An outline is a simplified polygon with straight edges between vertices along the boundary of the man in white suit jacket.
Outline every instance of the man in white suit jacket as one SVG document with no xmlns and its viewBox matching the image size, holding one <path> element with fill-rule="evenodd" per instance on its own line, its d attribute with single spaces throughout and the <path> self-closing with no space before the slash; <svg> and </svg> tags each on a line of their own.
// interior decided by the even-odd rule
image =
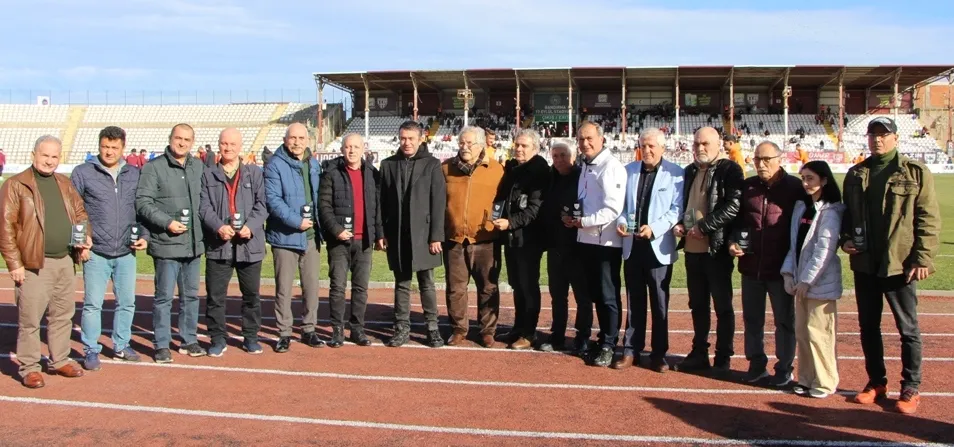
<svg viewBox="0 0 954 447">
<path fill-rule="evenodd" d="M 683 210 L 684 170 L 679 166 L 663 159 L 665 136 L 659 129 L 647 129 L 642 132 L 639 139 L 642 160 L 627 165 L 626 194 L 623 213 L 617 221 L 617 231 L 623 238 L 624 274 L 629 311 L 624 339 L 623 357 L 612 364 L 615 369 L 623 369 L 633 365 L 636 357 L 645 345 L 647 298 L 651 309 L 652 321 L 650 369 L 662 373 L 668 366 L 664 358 L 668 348 L 668 309 L 673 262 L 678 258 L 673 227 L 680 221 Z"/>
</svg>

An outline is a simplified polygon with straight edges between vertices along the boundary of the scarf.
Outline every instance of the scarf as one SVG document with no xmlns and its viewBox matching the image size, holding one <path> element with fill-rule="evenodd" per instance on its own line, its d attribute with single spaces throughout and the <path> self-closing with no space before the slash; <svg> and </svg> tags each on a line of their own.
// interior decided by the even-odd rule
<svg viewBox="0 0 954 447">
<path fill-rule="evenodd" d="M 486 149 L 483 149 L 479 154 L 475 160 L 473 164 L 468 164 L 464 162 L 460 159 L 459 155 L 455 157 L 455 161 L 459 169 L 467 176 L 472 176 L 474 171 L 476 170 L 476 167 L 480 165 L 485 155 Z"/>
</svg>

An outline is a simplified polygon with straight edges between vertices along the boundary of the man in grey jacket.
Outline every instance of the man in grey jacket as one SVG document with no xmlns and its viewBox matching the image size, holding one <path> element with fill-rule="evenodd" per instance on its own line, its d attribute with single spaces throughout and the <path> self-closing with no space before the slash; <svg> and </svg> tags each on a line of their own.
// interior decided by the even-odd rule
<svg viewBox="0 0 954 447">
<path fill-rule="evenodd" d="M 84 202 L 91 229 L 93 246 L 83 264 L 84 290 L 84 301 L 82 315 L 82 339 L 84 346 L 84 368 L 93 371 L 100 369 L 99 353 L 103 350 L 99 340 L 102 332 L 101 317 L 107 284 L 112 280 L 115 305 L 113 316 L 112 346 L 114 359 L 137 362 L 141 358 L 130 346 L 131 328 L 135 311 L 136 251 L 147 249 L 146 231 L 137 224 L 135 198 L 141 171 L 131 163 L 127 164 L 122 155 L 125 148 L 126 134 L 120 127 L 108 126 L 99 133 L 99 156 L 73 169 L 71 182 Z"/>
<path fill-rule="evenodd" d="M 265 254 L 264 225 L 267 215 L 263 174 L 259 166 L 240 163 L 242 135 L 236 128 L 228 128 L 220 133 L 218 145 L 221 158 L 219 164 L 205 169 L 202 179 L 201 201 L 199 215 L 205 234 L 206 257 L 207 325 L 211 339 L 210 356 L 219 358 L 226 350 L 226 300 L 228 287 L 234 269 L 237 274 L 242 295 L 242 319 L 243 349 L 252 354 L 260 354 L 263 350 L 258 341 L 258 334 L 261 324 L 261 310 L 259 290 L 262 264 Z"/>
<path fill-rule="evenodd" d="M 169 347 L 171 340 L 171 313 L 173 294 L 178 283 L 180 303 L 178 329 L 182 342 L 179 348 L 179 354 L 197 357 L 206 355 L 206 351 L 200 347 L 196 338 L 199 306 L 198 293 L 200 260 L 204 249 L 202 230 L 196 227 L 195 217 L 199 207 L 203 164 L 190 154 L 194 141 L 194 131 L 189 124 L 177 124 L 171 131 L 165 152 L 147 163 L 142 171 L 136 197 L 136 210 L 151 235 L 147 253 L 154 259 L 155 275 L 155 291 L 153 321 L 154 329 L 154 360 L 158 363 L 172 363 Z"/>
</svg>

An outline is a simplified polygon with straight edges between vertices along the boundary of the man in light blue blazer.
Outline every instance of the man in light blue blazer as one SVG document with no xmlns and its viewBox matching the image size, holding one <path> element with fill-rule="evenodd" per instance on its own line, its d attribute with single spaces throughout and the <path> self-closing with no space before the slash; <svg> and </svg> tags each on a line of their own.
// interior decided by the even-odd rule
<svg viewBox="0 0 954 447">
<path fill-rule="evenodd" d="M 681 220 L 683 210 L 682 199 L 684 183 L 684 169 L 662 158 L 665 148 L 665 135 L 658 129 L 651 128 L 641 132 L 639 139 L 642 160 L 626 165 L 627 181 L 623 213 L 618 220 L 617 231 L 623 238 L 624 273 L 628 305 L 628 317 L 624 340 L 623 356 L 612 365 L 618 370 L 634 365 L 636 357 L 645 345 L 647 298 L 651 309 L 652 323 L 650 369 L 662 373 L 668 368 L 664 355 L 668 350 L 668 310 L 673 262 L 677 260 L 676 239 L 671 229 Z"/>
</svg>

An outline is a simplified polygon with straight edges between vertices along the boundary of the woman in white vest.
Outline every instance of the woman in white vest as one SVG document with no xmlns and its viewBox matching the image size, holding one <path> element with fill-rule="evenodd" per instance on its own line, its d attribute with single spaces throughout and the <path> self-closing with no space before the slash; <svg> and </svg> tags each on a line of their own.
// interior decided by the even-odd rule
<svg viewBox="0 0 954 447">
<path fill-rule="evenodd" d="M 841 200 L 841 194 L 828 163 L 821 161 L 811 161 L 803 166 L 800 171 L 802 182 L 808 197 L 803 201 L 796 202 L 792 215 L 790 248 L 781 270 L 787 292 L 796 297 L 796 323 L 795 327 L 798 359 L 798 383 L 794 389 L 797 394 L 823 399 L 836 391 L 839 381 L 836 358 L 837 301 L 842 295 L 841 263 L 837 251 L 842 217 L 845 207 Z"/>
</svg>

